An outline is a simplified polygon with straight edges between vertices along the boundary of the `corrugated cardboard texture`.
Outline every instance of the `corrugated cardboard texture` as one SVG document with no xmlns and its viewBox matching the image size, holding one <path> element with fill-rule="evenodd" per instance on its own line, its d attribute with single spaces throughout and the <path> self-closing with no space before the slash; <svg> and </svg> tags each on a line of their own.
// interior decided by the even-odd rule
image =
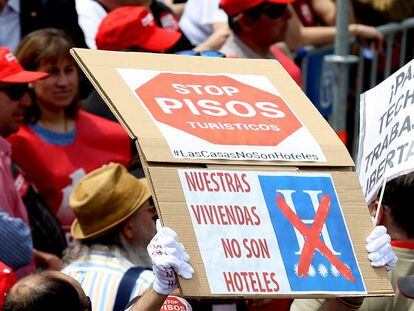
<svg viewBox="0 0 414 311">
<path fill-rule="evenodd" d="M 191 259 L 190 264 L 197 270 L 192 280 L 180 280 L 184 295 L 190 297 L 212 297 L 208 283 L 206 274 L 200 253 L 198 249 L 194 231 L 177 171 L 177 167 L 169 167 L 154 165 L 150 165 L 149 169 L 158 203 L 163 223 L 176 231 L 189 253 Z M 348 228 L 369 296 L 379 296 L 393 294 L 385 269 L 374 269 L 370 265 L 365 247 L 365 239 L 372 229 L 371 223 L 362 193 L 358 186 L 356 174 L 351 172 L 329 172 L 331 173 Z M 302 172 L 292 167 L 279 168 L 263 167 L 252 167 L 248 170 L 273 171 Z M 305 295 L 289 295 L 289 297 L 324 297 L 328 295 Z M 220 166 L 215 166 L 208 169 L 224 169 Z M 273 295 L 273 297 L 284 297 L 284 295 Z M 194 168 L 194 166 L 183 167 L 178 168 Z M 237 170 L 244 171 L 239 166 Z"/>
<path fill-rule="evenodd" d="M 288 103 L 289 107 L 297 114 L 305 126 L 319 143 L 328 162 L 273 162 L 250 161 L 248 163 L 252 165 L 273 165 L 278 164 L 292 166 L 327 166 L 352 167 L 354 164 L 345 147 L 336 135 L 309 100 L 277 61 L 271 60 L 263 60 L 212 58 L 142 53 L 97 51 L 82 49 L 73 49 L 72 54 L 100 94 L 131 136 L 137 137 L 143 152 L 148 162 L 203 163 L 223 163 L 223 161 L 180 159 L 174 158 L 164 138 L 145 110 L 138 102 L 120 75 L 116 72 L 116 68 L 133 68 L 194 73 L 226 73 L 263 75 L 268 77 Z M 231 161 L 231 165 L 246 164 L 247 162 Z"/>
<path fill-rule="evenodd" d="M 387 277 L 385 269 L 374 269 L 370 266 L 365 247 L 365 239 L 372 227 L 360 186 L 356 174 L 351 172 L 354 165 L 346 149 L 336 135 L 310 102 L 277 61 L 267 60 L 222 59 L 141 53 L 96 51 L 75 48 L 71 53 L 97 90 L 120 121 L 131 137 L 136 138 L 138 151 L 147 177 L 149 181 L 160 218 L 164 224 L 173 228 L 177 233 L 191 256 L 191 263 L 197 271 L 192 280 L 180 280 L 185 297 L 213 297 L 210 291 L 191 220 L 189 215 L 177 170 L 185 168 L 200 168 L 238 170 L 308 172 L 330 172 L 332 176 L 349 230 L 369 296 L 391 295 L 393 291 Z M 116 68 L 135 68 L 151 70 L 197 73 L 226 73 L 266 75 L 282 95 L 288 104 L 319 143 L 327 159 L 325 163 L 300 162 L 216 161 L 177 159 L 172 156 L 169 147 L 158 129 L 142 106 L 137 101 L 128 87 L 116 71 Z M 315 295 L 298 295 L 294 297 L 318 297 Z"/>
</svg>

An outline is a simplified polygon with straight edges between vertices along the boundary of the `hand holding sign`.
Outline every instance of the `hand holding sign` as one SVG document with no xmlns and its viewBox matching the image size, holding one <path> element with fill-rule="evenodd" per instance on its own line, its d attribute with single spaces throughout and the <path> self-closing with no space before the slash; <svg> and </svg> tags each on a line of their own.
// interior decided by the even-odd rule
<svg viewBox="0 0 414 311">
<path fill-rule="evenodd" d="M 371 261 L 371 265 L 374 267 L 381 267 L 385 266 L 388 271 L 394 268 L 398 260 L 391 247 L 391 237 L 387 233 L 386 227 L 382 226 L 376 226 L 367 238 L 366 241 L 367 243 L 366 248 L 369 253 L 368 257 Z"/>
<path fill-rule="evenodd" d="M 186 279 L 190 279 L 195 270 L 188 264 L 189 257 L 182 244 L 178 242 L 178 236 L 173 230 L 167 227 L 161 227 L 159 220 L 157 220 L 157 233 L 148 246 L 148 252 L 151 258 L 153 265 L 153 271 L 155 275 L 155 279 L 153 287 L 156 292 L 163 295 L 167 295 L 177 288 L 178 284 L 176 273 Z"/>
</svg>

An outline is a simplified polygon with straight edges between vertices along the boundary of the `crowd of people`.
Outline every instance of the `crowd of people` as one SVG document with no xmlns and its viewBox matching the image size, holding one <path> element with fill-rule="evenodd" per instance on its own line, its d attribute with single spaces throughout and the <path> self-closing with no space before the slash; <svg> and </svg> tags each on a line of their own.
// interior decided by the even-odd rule
<svg viewBox="0 0 414 311">
<path fill-rule="evenodd" d="M 194 272 L 189 263 L 190 258 L 173 230 L 160 226 L 148 183 L 144 176 L 134 144 L 97 93 L 79 70 L 69 51 L 74 47 L 118 51 L 136 51 L 158 53 L 170 53 L 278 60 L 298 85 L 302 85 L 301 71 L 291 55 L 305 45 L 324 45 L 334 42 L 336 7 L 333 0 L 184 0 L 0 0 L 0 306 L 7 311 L 31 310 L 159 310 L 167 297 L 180 295 L 177 275 L 189 280 Z M 414 189 L 414 172 L 388 182 L 378 224 L 367 239 L 367 250 L 372 266 L 388 268 L 396 297 L 359 299 L 355 297 L 319 300 L 294 300 L 227 301 L 227 310 L 280 310 L 414 310 L 414 303 L 397 289 L 400 277 L 414 274 L 414 233 L 411 224 L 411 193 Z M 383 36 L 350 7 L 349 33 L 372 46 L 382 46 Z M 214 302 L 195 300 L 185 304 L 187 308 L 197 310 L 221 310 Z M 406 4 L 406 13 L 414 13 L 414 6 Z M 374 213 L 378 206 L 374 204 L 370 207 Z M 389 17 L 377 10 L 378 16 Z"/>
</svg>

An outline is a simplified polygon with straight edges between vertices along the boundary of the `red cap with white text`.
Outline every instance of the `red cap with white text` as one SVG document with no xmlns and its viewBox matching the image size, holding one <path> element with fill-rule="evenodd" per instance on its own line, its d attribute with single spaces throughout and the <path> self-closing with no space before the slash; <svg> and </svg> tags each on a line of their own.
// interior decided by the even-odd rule
<svg viewBox="0 0 414 311">
<path fill-rule="evenodd" d="M 43 72 L 27 71 L 23 69 L 23 68 L 18 61 L 15 56 L 11 53 L 9 49 L 5 47 L 0 47 L 0 82 L 9 83 L 27 83 L 32 82 L 46 77 L 50 74 Z"/>
</svg>

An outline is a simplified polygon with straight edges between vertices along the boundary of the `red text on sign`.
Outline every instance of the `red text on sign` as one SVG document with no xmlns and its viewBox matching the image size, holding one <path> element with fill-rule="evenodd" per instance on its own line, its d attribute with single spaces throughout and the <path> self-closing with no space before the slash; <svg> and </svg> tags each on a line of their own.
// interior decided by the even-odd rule
<svg viewBox="0 0 414 311">
<path fill-rule="evenodd" d="M 222 237 L 221 241 L 224 252 L 226 258 L 239 258 L 243 255 L 247 258 L 270 258 L 270 254 L 268 245 L 266 239 L 243 239 L 241 244 L 237 239 L 223 239 Z"/>
<path fill-rule="evenodd" d="M 247 176 L 245 173 L 241 174 L 236 173 L 214 172 L 193 171 L 191 172 L 185 172 L 185 175 L 189 191 L 225 192 L 250 192 L 251 188 L 247 180 Z"/>
<path fill-rule="evenodd" d="M 263 293 L 272 293 L 277 292 L 281 289 L 276 279 L 276 274 L 273 272 L 223 272 L 224 281 L 228 292 L 240 292 Z"/>
<path fill-rule="evenodd" d="M 191 205 L 191 209 L 196 220 L 199 225 L 203 224 L 206 225 L 235 225 L 256 226 L 260 225 L 260 219 L 256 211 L 256 206 L 252 206 L 250 207 L 246 206 L 230 205 Z"/>
</svg>

